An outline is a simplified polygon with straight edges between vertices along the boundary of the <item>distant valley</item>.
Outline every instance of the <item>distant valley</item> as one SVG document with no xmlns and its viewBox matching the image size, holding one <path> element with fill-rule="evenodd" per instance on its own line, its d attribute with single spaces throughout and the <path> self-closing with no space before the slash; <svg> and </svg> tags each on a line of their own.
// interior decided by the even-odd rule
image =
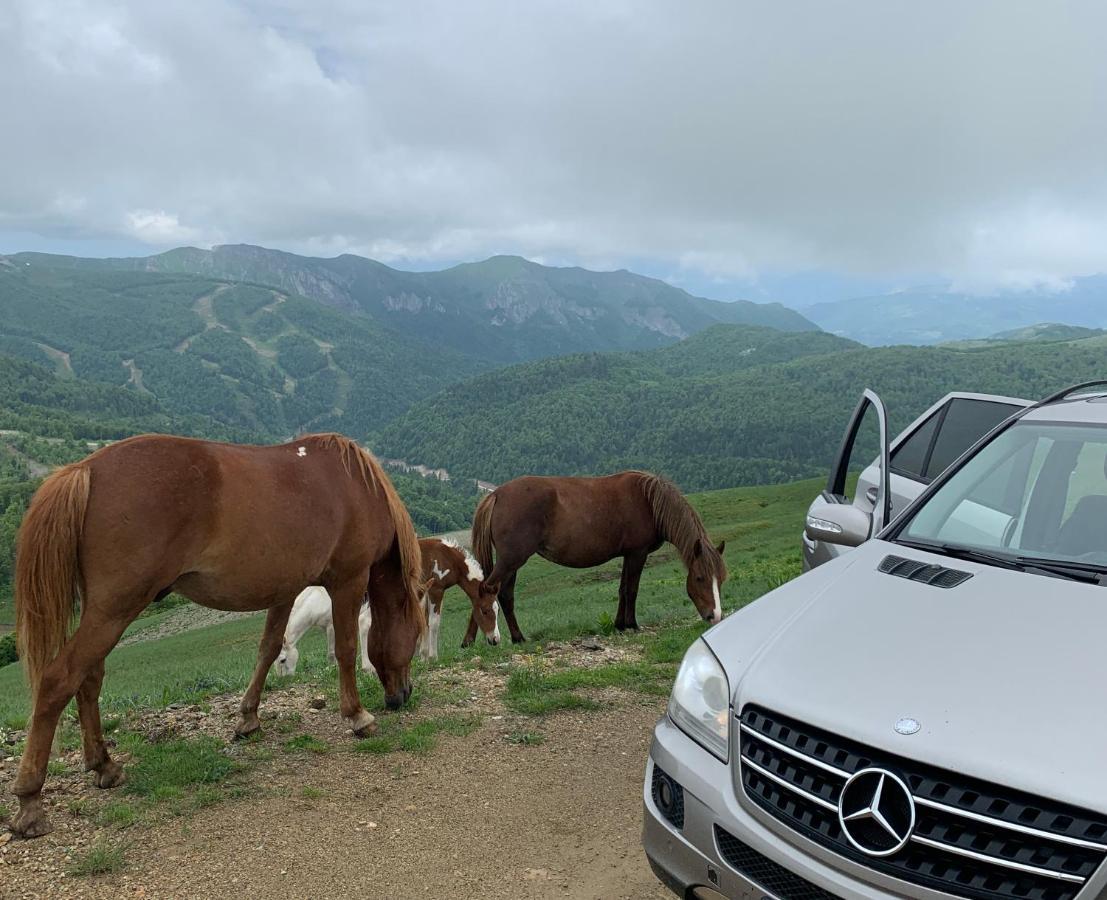
<svg viewBox="0 0 1107 900">
<path fill-rule="evenodd" d="M 1092 328 L 1107 328 L 1107 274 L 1074 279 L 1069 289 L 1055 291 L 1043 290 L 1014 291 L 988 296 L 979 296 L 951 290 L 945 287 L 911 289 L 891 294 L 814 304 L 802 308 L 802 312 L 825 330 L 860 341 L 871 346 L 902 344 L 920 345 L 979 338 L 1028 327 L 1045 322 Z"/>
</svg>

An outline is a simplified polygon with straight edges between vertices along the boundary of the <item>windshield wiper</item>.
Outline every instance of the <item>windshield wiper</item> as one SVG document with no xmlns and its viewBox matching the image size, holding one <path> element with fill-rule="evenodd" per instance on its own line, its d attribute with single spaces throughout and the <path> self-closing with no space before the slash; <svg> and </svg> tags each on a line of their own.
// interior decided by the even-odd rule
<svg viewBox="0 0 1107 900">
<path fill-rule="evenodd" d="M 899 540 L 898 543 L 917 549 L 966 560 L 1009 569 L 1020 570 L 1024 568 L 1019 559 L 1010 555 L 992 553 L 987 551 L 948 543 L 935 543 L 905 540 Z"/>
<path fill-rule="evenodd" d="M 1036 571 L 1053 576 L 1100 585 L 1107 583 L 1107 569 L 1097 564 L 1063 561 L 1057 561 L 1033 557 L 1020 556 L 1015 559 L 1025 571 Z"/>
</svg>

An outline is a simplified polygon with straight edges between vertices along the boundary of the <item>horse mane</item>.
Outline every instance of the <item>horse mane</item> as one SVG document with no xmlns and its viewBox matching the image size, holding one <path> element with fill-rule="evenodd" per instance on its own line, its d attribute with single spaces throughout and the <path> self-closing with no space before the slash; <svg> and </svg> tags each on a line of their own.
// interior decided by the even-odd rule
<svg viewBox="0 0 1107 900">
<path fill-rule="evenodd" d="M 708 535 L 699 515 L 675 485 L 664 477 L 649 472 L 638 471 L 631 473 L 636 475 L 653 512 L 655 522 L 662 537 L 676 547 L 686 568 L 690 569 L 696 556 L 695 548 L 698 540 L 704 556 L 714 572 L 724 570 L 723 560 Z"/>
<path fill-rule="evenodd" d="M 411 517 L 386 473 L 374 456 L 349 437 L 335 432 L 309 436 L 320 448 L 338 450 L 347 474 L 361 478 L 371 493 L 384 495 L 393 521 L 407 596 L 407 615 L 417 623 L 420 635 L 426 632 L 426 620 L 421 602 L 422 564 L 420 547 Z"/>
</svg>

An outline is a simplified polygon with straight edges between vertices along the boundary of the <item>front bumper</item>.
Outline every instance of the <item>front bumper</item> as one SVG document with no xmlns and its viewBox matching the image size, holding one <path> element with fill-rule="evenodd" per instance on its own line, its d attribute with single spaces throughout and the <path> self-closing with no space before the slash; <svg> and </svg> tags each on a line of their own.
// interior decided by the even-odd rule
<svg viewBox="0 0 1107 900">
<path fill-rule="evenodd" d="M 696 888 L 710 889 L 730 898 L 818 897 L 826 892 L 846 900 L 886 900 L 891 897 L 937 898 L 949 896 L 925 890 L 885 891 L 829 864 L 784 839 L 737 802 L 730 769 L 680 731 L 665 715 L 657 724 L 647 766 L 644 791 L 643 845 L 650 864 L 661 881 L 679 896 L 692 897 Z M 684 789 L 684 827 L 678 830 L 668 823 L 652 798 L 653 767 L 658 766 Z M 761 882 L 731 865 L 719 846 L 719 828 L 762 858 L 763 863 L 745 872 L 773 873 Z M 789 888 L 777 894 L 769 883 L 780 884 L 782 877 Z"/>
</svg>

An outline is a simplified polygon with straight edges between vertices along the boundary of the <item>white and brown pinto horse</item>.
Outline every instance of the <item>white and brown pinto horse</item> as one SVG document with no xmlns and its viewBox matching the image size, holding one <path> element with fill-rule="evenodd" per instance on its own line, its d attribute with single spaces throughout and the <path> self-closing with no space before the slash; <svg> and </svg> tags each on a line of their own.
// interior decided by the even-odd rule
<svg viewBox="0 0 1107 900">
<path fill-rule="evenodd" d="M 471 615 L 491 645 L 497 645 L 500 640 L 498 616 L 499 607 L 495 593 L 484 588 L 484 573 L 479 563 L 471 554 L 449 539 L 421 539 L 420 544 L 426 589 L 423 595 L 424 610 L 428 623 L 428 631 L 421 640 L 419 651 L 424 659 L 438 659 L 438 638 L 444 592 L 451 587 L 458 586 L 469 597 L 472 607 Z"/>
<path fill-rule="evenodd" d="M 640 578 L 648 556 L 667 541 L 676 547 L 687 571 L 686 592 L 702 618 L 713 623 L 722 619 L 721 588 L 728 575 L 723 556 L 724 544 L 713 545 L 698 514 L 673 484 L 660 476 L 634 470 L 609 476 L 589 478 L 524 476 L 505 483 L 482 500 L 476 511 L 472 528 L 472 552 L 487 573 L 486 589 L 496 592 L 514 643 L 525 640 L 514 613 L 514 593 L 517 571 L 535 553 L 557 564 L 575 568 L 594 567 L 620 556 L 623 561 L 615 628 L 638 628 L 635 608 Z M 462 646 L 470 644 L 476 635 L 476 618 L 471 620 Z"/>
<path fill-rule="evenodd" d="M 444 592 L 451 587 L 458 585 L 471 600 L 473 613 L 491 646 L 499 643 L 498 604 L 493 594 L 480 592 L 484 577 L 479 563 L 470 554 L 450 539 L 427 538 L 419 540 L 423 567 L 422 602 L 428 625 L 427 631 L 420 639 L 416 651 L 425 660 L 438 659 L 438 636 Z M 332 602 L 323 587 L 313 586 L 304 590 L 295 600 L 285 633 L 280 653 L 273 667 L 279 675 L 291 675 L 296 671 L 299 655 L 297 643 L 314 626 L 327 634 L 329 663 L 335 662 Z M 369 633 L 372 622 L 371 605 L 365 601 L 359 614 L 358 625 L 361 647 L 361 664 L 364 671 L 375 671 L 368 655 Z"/>
<path fill-rule="evenodd" d="M 382 679 L 389 707 L 399 706 L 410 694 L 410 664 L 425 623 L 419 592 L 421 564 L 418 541 L 408 513 L 377 461 L 346 436 L 312 435 L 278 447 L 243 446 L 148 434 L 112 444 L 49 475 L 35 495 L 20 527 L 15 576 L 16 635 L 34 699 L 28 737 L 14 789 L 20 803 L 11 831 L 28 838 L 50 831 L 40 796 L 60 712 L 76 694 L 86 765 L 102 788 L 122 782 L 122 767 L 111 759 L 101 731 L 99 701 L 105 658 L 131 622 L 154 600 L 175 591 L 207 607 L 232 611 L 269 610 L 253 676 L 242 700 L 236 734 L 245 736 L 260 728 L 257 710 L 267 672 L 278 655 L 294 599 L 306 585 L 321 585 L 332 598 L 342 713 L 356 734 L 368 734 L 375 720 L 361 705 L 355 677 L 358 606 L 369 587 L 375 622 L 368 653 Z M 79 625 L 71 635 L 69 626 L 79 605 Z"/>
</svg>

